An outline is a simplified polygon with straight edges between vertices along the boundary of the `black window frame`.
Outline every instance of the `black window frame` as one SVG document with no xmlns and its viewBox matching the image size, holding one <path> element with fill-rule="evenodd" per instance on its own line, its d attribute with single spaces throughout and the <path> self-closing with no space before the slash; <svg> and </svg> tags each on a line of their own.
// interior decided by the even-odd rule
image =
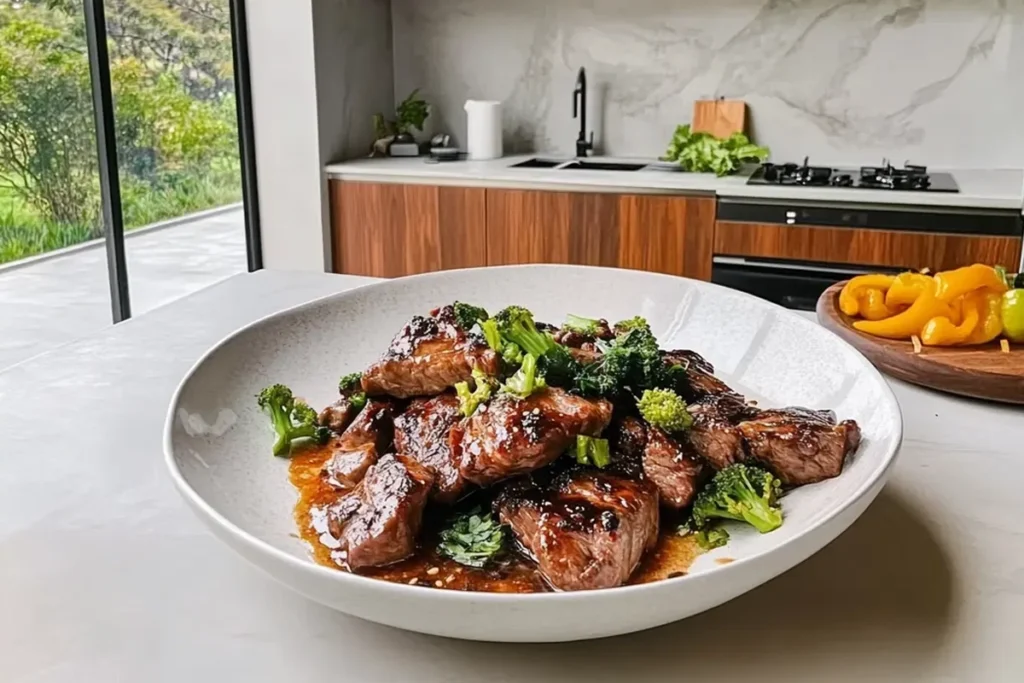
<svg viewBox="0 0 1024 683">
<path fill-rule="evenodd" d="M 96 132 L 101 201 L 113 323 L 119 323 L 131 317 L 130 292 L 126 259 L 117 152 L 116 126 L 110 73 L 104 0 L 83 0 L 88 55 Z M 248 270 L 252 272 L 263 268 L 250 79 L 250 69 L 244 0 L 229 0 L 230 21 L 236 98 L 236 111 L 239 133 L 239 149 Z"/>
</svg>

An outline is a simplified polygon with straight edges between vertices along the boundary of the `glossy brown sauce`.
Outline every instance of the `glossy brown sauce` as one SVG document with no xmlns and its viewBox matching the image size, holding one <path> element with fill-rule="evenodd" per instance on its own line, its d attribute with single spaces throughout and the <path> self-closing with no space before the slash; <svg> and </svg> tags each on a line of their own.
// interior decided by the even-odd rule
<svg viewBox="0 0 1024 683">
<path fill-rule="evenodd" d="M 359 574 L 393 582 L 466 591 L 517 593 L 546 592 L 550 590 L 531 561 L 511 553 L 505 560 L 483 569 L 466 567 L 439 555 L 435 550 L 437 529 L 427 520 L 424 525 L 420 550 L 410 558 L 386 567 L 363 570 Z M 324 529 L 324 509 L 339 498 L 339 492 L 328 484 L 320 474 L 330 454 L 327 449 L 311 449 L 295 455 L 289 464 L 289 479 L 300 494 L 293 513 L 301 537 L 310 546 L 313 558 L 318 564 L 348 572 L 343 561 L 329 548 L 319 541 Z M 656 547 L 646 555 L 628 583 L 640 584 L 684 575 L 697 557 L 703 552 L 691 537 L 679 537 L 670 531 L 661 534 Z M 670 529 L 675 525 L 663 525 Z"/>
</svg>

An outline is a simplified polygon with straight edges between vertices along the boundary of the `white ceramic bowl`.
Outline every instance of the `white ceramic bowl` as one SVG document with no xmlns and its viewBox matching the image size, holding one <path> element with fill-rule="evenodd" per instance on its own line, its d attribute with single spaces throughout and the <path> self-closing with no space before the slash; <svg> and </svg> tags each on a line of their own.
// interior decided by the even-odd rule
<svg viewBox="0 0 1024 683">
<path fill-rule="evenodd" d="M 853 348 L 809 320 L 761 300 L 711 284 L 645 272 L 560 266 L 524 266 L 445 272 L 388 281 L 321 299 L 271 316 L 238 331 L 208 352 L 183 380 L 170 405 L 165 434 L 166 458 L 173 480 L 188 503 L 218 537 L 271 576 L 313 600 L 358 617 L 401 628 L 451 637 L 497 641 L 561 641 L 601 637 L 641 630 L 685 618 L 739 596 L 796 565 L 837 537 L 864 511 L 882 487 L 902 440 L 899 405 L 881 375 Z M 514 302 L 528 307 L 542 320 L 558 322 L 569 312 L 613 320 L 645 315 L 665 348 L 690 348 L 707 356 L 724 380 L 767 406 L 797 405 L 834 409 L 841 419 L 855 418 L 861 426 L 864 443 L 839 478 L 795 490 L 784 498 L 785 524 L 770 535 L 736 532 L 728 546 L 699 557 L 686 576 L 643 585 L 585 592 L 514 595 L 460 592 L 396 584 L 349 574 L 312 563 L 306 546 L 297 538 L 292 513 L 296 495 L 287 478 L 287 461 L 270 456 L 271 432 L 253 398 L 264 385 L 282 381 L 316 406 L 334 400 L 338 376 L 361 369 L 380 356 L 393 335 L 413 315 L 456 299 L 496 309 Z M 722 557 L 735 559 L 731 564 L 715 563 Z"/>
</svg>

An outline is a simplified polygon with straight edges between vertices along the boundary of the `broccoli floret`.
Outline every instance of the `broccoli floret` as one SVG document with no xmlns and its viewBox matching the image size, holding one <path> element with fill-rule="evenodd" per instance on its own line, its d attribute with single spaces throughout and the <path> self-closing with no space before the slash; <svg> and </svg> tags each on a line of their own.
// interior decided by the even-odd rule
<svg viewBox="0 0 1024 683">
<path fill-rule="evenodd" d="M 481 330 L 489 347 L 500 354 L 504 363 L 510 367 L 517 367 L 521 364 L 523 357 L 522 349 L 515 343 L 503 339 L 496 320 L 492 318 L 480 323 Z"/>
<path fill-rule="evenodd" d="M 522 398 L 526 398 L 547 386 L 544 378 L 537 371 L 537 358 L 532 354 L 524 354 L 520 369 L 508 379 L 502 387 L 502 391 Z"/>
<path fill-rule="evenodd" d="M 637 404 L 638 409 L 642 417 L 650 424 L 669 432 L 676 432 L 683 431 L 691 427 L 693 423 L 693 416 L 688 412 L 686 403 L 680 396 L 670 389 L 646 389 Z"/>
<path fill-rule="evenodd" d="M 695 532 L 694 536 L 697 543 L 703 550 L 707 551 L 724 546 L 728 543 L 730 537 L 727 531 L 721 527 L 712 527 L 712 528 Z"/>
<path fill-rule="evenodd" d="M 455 318 L 459 325 L 464 330 L 469 331 L 479 322 L 485 321 L 489 319 L 489 313 L 483 308 L 456 301 L 453 306 Z"/>
<path fill-rule="evenodd" d="M 550 335 L 537 329 L 532 313 L 528 310 L 519 306 L 509 306 L 498 313 L 495 317 L 502 338 L 519 346 L 525 353 L 532 354 L 538 358 L 558 345 Z"/>
<path fill-rule="evenodd" d="M 782 510 L 777 498 L 782 484 L 778 479 L 761 468 L 740 463 L 719 471 L 705 489 L 699 493 L 693 505 L 692 522 L 695 529 L 705 529 L 712 519 L 729 519 L 747 522 L 764 534 L 781 526 L 783 519 Z"/>
<path fill-rule="evenodd" d="M 598 332 L 601 321 L 597 319 L 593 319 L 575 315 L 569 313 L 562 327 L 587 336 L 595 336 Z"/>
<path fill-rule="evenodd" d="M 495 381 L 480 370 L 475 367 L 472 372 L 474 383 L 474 389 L 470 390 L 468 382 L 460 382 L 455 385 L 455 389 L 460 402 L 460 412 L 466 417 L 473 416 L 480 404 L 489 400 L 493 393 Z"/>
<path fill-rule="evenodd" d="M 480 322 L 481 330 L 487 343 L 490 348 L 497 352 L 502 352 L 505 343 L 502 338 L 501 333 L 498 327 L 498 323 L 495 319 L 491 318 Z"/>
<path fill-rule="evenodd" d="M 360 411 L 365 405 L 367 401 L 367 396 L 362 390 L 361 381 L 362 377 L 361 373 L 351 373 L 342 377 L 339 382 L 339 390 L 342 396 L 346 397 L 351 405 L 356 411 Z"/>
<path fill-rule="evenodd" d="M 617 337 L 622 336 L 633 330 L 641 330 L 651 335 L 651 330 L 648 322 L 644 317 L 637 316 L 635 317 L 621 321 L 615 324 L 613 329 Z"/>
<path fill-rule="evenodd" d="M 270 417 L 277 436 L 273 448 L 273 453 L 276 457 L 289 455 L 294 442 L 309 439 L 321 444 L 326 443 L 330 433 L 328 429 L 318 424 L 316 412 L 305 402 L 295 400 L 292 392 L 288 387 L 281 384 L 275 384 L 265 388 L 257 397 L 258 404 Z"/>
<path fill-rule="evenodd" d="M 356 373 L 352 373 L 342 376 L 338 383 L 339 391 L 343 393 L 361 387 L 362 374 L 357 372 Z"/>
<path fill-rule="evenodd" d="M 611 463 L 611 457 L 609 443 L 607 439 L 592 437 L 578 434 L 576 442 L 571 451 L 572 456 L 581 464 L 587 464 L 592 465 L 598 468 L 605 468 Z"/>
<path fill-rule="evenodd" d="M 675 374 L 664 362 L 656 339 L 644 321 L 619 334 L 613 342 L 605 347 L 603 355 L 599 362 L 584 367 L 578 375 L 576 390 L 585 395 L 613 395 L 629 387 L 636 392 L 651 388 L 675 386 Z"/>
</svg>

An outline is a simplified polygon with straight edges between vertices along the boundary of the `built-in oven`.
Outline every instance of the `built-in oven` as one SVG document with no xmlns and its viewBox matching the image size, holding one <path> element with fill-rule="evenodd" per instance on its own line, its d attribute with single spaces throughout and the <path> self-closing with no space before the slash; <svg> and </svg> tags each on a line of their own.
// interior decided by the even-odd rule
<svg viewBox="0 0 1024 683">
<path fill-rule="evenodd" d="M 813 311 L 822 292 L 834 283 L 870 272 L 899 272 L 895 269 L 855 267 L 796 261 L 759 259 L 723 256 L 715 256 L 713 260 L 712 282 L 755 295 L 791 309 Z"/>
<path fill-rule="evenodd" d="M 901 272 L 915 267 L 950 268 L 975 262 L 998 263 L 1011 270 L 1020 260 L 1024 222 L 1017 211 L 915 206 L 741 198 L 721 198 L 717 207 L 712 274 L 712 282 L 744 291 L 793 309 L 813 310 L 822 292 L 834 283 L 867 272 Z"/>
</svg>

